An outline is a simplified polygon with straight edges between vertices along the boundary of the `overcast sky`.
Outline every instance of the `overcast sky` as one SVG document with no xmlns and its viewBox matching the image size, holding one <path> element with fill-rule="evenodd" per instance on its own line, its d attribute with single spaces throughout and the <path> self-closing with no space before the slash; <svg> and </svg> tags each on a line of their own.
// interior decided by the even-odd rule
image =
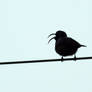
<svg viewBox="0 0 92 92">
<path fill-rule="evenodd" d="M 51 41 L 49 45 L 48 46 L 48 41 L 49 39 L 47 38 L 50 33 L 54 33 L 58 30 L 62 30 L 66 32 L 68 36 L 73 38 L 80 42 L 82 44 L 87 45 L 87 48 L 80 48 L 77 53 L 77 57 L 88 56 L 92 56 L 92 25 L 91 27 L 92 21 L 92 1 L 90 0 L 1 0 L 0 3 L 0 56 L 0 62 L 6 61 L 21 60 L 30 60 L 43 59 L 47 59 L 62 58 L 55 52 L 54 48 L 55 40 Z M 3 92 L 92 92 L 92 60 L 82 60 L 80 61 L 76 61 L 66 62 L 60 63 L 62 62 L 52 62 L 42 63 L 26 64 L 8 65 L 4 65 L 0 66 L 0 91 Z"/>
</svg>

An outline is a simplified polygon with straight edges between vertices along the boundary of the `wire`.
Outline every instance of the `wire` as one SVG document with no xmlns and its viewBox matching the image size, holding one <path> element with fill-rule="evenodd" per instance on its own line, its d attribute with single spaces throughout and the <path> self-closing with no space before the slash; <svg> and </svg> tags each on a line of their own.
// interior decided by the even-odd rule
<svg viewBox="0 0 92 92">
<path fill-rule="evenodd" d="M 42 62 L 40 63 L 48 62 L 52 62 L 61 61 L 61 59 L 45 59 L 43 60 L 29 60 L 21 61 L 17 61 L 5 62 L 0 62 L 0 65 L 15 64 L 19 64 L 28 63 L 38 63 Z M 77 57 L 76 59 L 74 58 L 66 58 L 62 60 L 65 61 L 69 61 L 74 60 L 76 60 L 74 61 L 79 60 L 92 59 L 92 57 Z"/>
</svg>

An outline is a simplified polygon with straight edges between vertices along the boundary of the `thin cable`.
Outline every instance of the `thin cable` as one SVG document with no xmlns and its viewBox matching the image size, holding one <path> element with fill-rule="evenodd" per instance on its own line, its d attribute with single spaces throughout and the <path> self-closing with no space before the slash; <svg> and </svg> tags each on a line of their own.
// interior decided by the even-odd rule
<svg viewBox="0 0 92 92">
<path fill-rule="evenodd" d="M 5 62 L 0 62 L 0 65 L 15 64 L 19 64 L 28 63 L 38 63 L 42 62 L 40 63 L 48 62 L 52 62 L 61 61 L 61 59 L 45 59 L 43 60 L 29 60 L 25 61 L 27 60 L 23 61 L 17 61 Z M 77 60 L 81 60 L 92 59 L 92 57 L 77 57 L 76 60 L 74 58 L 66 58 L 62 60 L 65 61 L 70 61 L 75 60 L 76 61 Z"/>
</svg>

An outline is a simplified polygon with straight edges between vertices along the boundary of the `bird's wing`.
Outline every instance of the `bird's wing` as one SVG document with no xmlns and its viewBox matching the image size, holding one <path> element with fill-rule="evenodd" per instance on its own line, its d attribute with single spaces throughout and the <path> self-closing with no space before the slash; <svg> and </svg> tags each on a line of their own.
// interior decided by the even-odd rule
<svg viewBox="0 0 92 92">
<path fill-rule="evenodd" d="M 79 43 L 75 40 L 69 37 L 68 36 L 65 43 L 68 45 L 66 46 L 75 47 L 79 48 L 81 46 L 80 43 Z"/>
</svg>

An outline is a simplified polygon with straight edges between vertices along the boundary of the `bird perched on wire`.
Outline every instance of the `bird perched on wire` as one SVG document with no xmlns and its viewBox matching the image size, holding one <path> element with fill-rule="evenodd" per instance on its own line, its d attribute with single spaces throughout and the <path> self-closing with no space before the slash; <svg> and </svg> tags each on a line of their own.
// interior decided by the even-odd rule
<svg viewBox="0 0 92 92">
<path fill-rule="evenodd" d="M 55 50 L 58 54 L 62 56 L 61 61 L 63 61 L 63 56 L 67 56 L 74 55 L 74 60 L 76 60 L 76 53 L 78 49 L 78 48 L 83 47 L 87 47 L 84 45 L 82 45 L 73 39 L 69 37 L 67 37 L 67 34 L 63 31 L 60 30 L 55 33 L 50 34 L 48 37 L 53 36 L 51 35 L 55 35 L 55 37 L 51 38 L 48 42 L 48 43 L 53 39 L 55 39 L 56 43 L 55 41 Z"/>
</svg>

